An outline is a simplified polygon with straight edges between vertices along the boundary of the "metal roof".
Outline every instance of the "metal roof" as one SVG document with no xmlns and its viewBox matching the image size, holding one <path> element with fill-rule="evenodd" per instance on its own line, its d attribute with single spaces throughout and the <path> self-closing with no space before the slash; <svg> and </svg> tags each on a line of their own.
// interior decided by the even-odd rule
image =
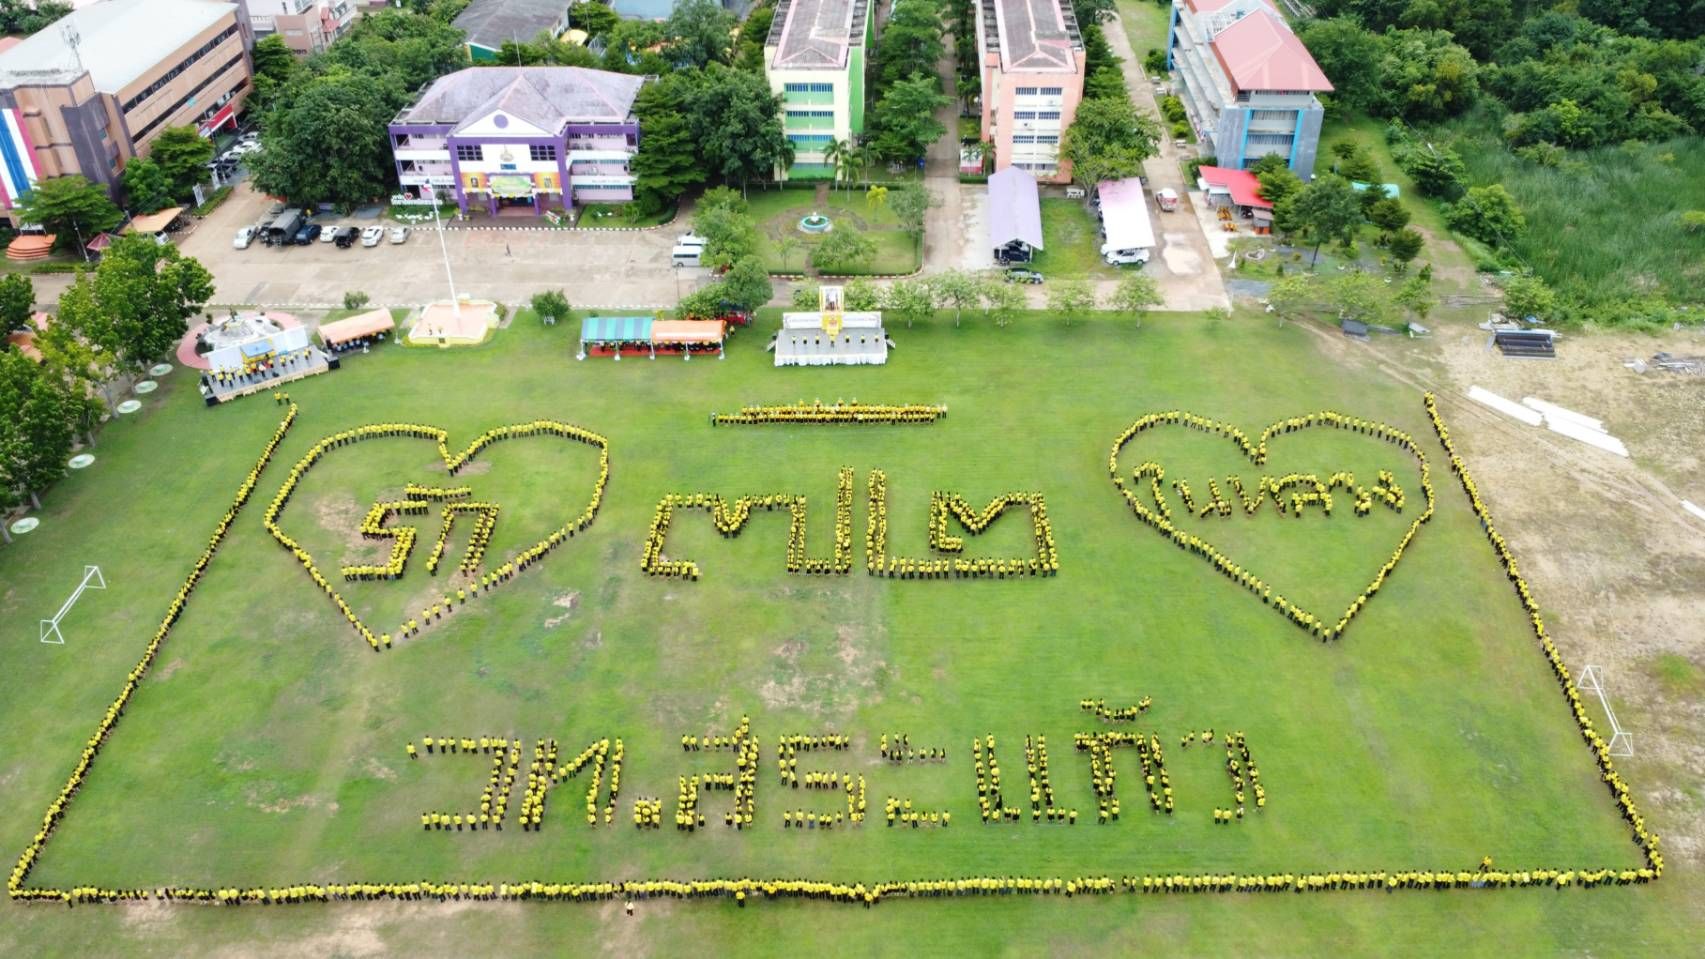
<svg viewBox="0 0 1705 959">
<path fill-rule="evenodd" d="M 237 10 L 237 4 L 217 0 L 103 0 L 77 10 L 0 53 L 0 85 L 67 84 L 86 71 L 99 92 L 115 94 L 161 64 L 191 40 Z M 65 31 L 69 27 L 80 40 L 75 50 L 66 42 Z"/>
<path fill-rule="evenodd" d="M 1043 243 L 1038 190 L 1034 177 L 1028 172 L 1017 167 L 1008 167 L 990 176 L 987 181 L 989 202 L 988 217 L 991 245 L 999 248 L 1015 240 L 1021 240 L 1034 249 L 1043 249 Z"/>
<path fill-rule="evenodd" d="M 838 69 L 847 66 L 850 46 L 863 41 L 868 13 L 867 0 L 791 0 L 778 9 L 767 44 L 777 48 L 770 66 L 776 69 Z"/>
<path fill-rule="evenodd" d="M 992 0 L 1003 71 L 1054 72 L 1070 73 L 1076 71 L 1076 61 L 1072 51 L 1083 48 L 1078 26 L 1069 6 L 1058 0 Z"/>
<path fill-rule="evenodd" d="M 1156 245 L 1150 216 L 1140 178 L 1131 178 L 1101 182 L 1097 187 L 1106 241 L 1100 246 L 1103 253 L 1115 250 L 1138 249 L 1152 249 Z"/>
<path fill-rule="evenodd" d="M 615 342 L 649 342 L 651 338 L 653 319 L 647 316 L 589 316 L 582 320 L 580 341 L 584 343 Z"/>
<path fill-rule="evenodd" d="M 548 31 L 565 20 L 571 0 L 474 0 L 452 22 L 452 26 L 465 32 L 467 42 L 496 51 L 506 42 L 530 42 L 542 31 Z"/>
<path fill-rule="evenodd" d="M 1260 8 L 1213 35 L 1210 45 L 1236 91 L 1308 91 L 1329 92 L 1334 88 L 1303 44 L 1277 14 L 1265 8 Z"/>
<path fill-rule="evenodd" d="M 554 133 L 570 120 L 622 121 L 629 117 L 634 99 L 645 78 L 583 67 L 473 67 L 438 78 L 414 104 L 404 108 L 393 122 L 423 124 L 460 124 L 479 120 L 500 109 L 532 125 Z"/>
</svg>

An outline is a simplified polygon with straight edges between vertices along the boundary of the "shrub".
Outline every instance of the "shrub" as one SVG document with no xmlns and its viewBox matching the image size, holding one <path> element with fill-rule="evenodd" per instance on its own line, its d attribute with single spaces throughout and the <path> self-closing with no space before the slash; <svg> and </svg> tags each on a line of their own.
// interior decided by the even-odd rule
<svg viewBox="0 0 1705 959">
<path fill-rule="evenodd" d="M 1170 129 L 1171 134 L 1174 139 L 1184 140 L 1188 139 L 1191 133 L 1191 127 L 1187 121 L 1181 120 L 1173 123 Z"/>
<path fill-rule="evenodd" d="M 370 300 L 369 295 L 364 292 L 358 291 L 349 291 L 344 293 L 342 301 L 345 309 L 350 310 L 359 310 L 366 306 Z"/>
<path fill-rule="evenodd" d="M 1164 50 L 1151 48 L 1144 58 L 1143 65 L 1146 72 L 1154 76 L 1164 76 L 1167 72 L 1167 56 Z"/>
<path fill-rule="evenodd" d="M 1683 230 L 1690 234 L 1705 232 L 1705 210 L 1688 210 L 1681 213 L 1680 220 Z"/>
<path fill-rule="evenodd" d="M 1165 119 L 1174 123 L 1186 120 L 1187 116 L 1186 108 L 1179 97 L 1175 95 L 1166 95 L 1160 102 L 1160 110 Z"/>
</svg>

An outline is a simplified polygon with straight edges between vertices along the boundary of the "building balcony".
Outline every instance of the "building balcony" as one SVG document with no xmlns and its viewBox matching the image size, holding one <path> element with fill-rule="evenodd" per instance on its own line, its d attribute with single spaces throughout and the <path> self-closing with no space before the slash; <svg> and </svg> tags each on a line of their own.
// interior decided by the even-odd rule
<svg viewBox="0 0 1705 959">
<path fill-rule="evenodd" d="M 570 163 L 627 162 L 633 155 L 632 151 L 625 149 L 570 149 L 567 154 L 567 158 Z"/>
<path fill-rule="evenodd" d="M 445 149 L 405 149 L 399 148 L 393 150 L 394 158 L 400 161 L 433 161 L 448 162 L 450 158 L 449 152 Z"/>
<path fill-rule="evenodd" d="M 631 154 L 634 150 L 628 143 L 625 137 L 570 137 L 567 141 L 567 146 L 571 157 L 576 153 L 588 151 L 607 152 L 619 151 L 625 154 Z"/>
<path fill-rule="evenodd" d="M 579 180 L 590 177 L 626 177 L 630 175 L 626 163 L 577 163 L 571 166 L 569 173 L 572 179 Z"/>
<path fill-rule="evenodd" d="M 571 173 L 569 180 L 571 188 L 577 189 L 600 186 L 630 186 L 636 181 L 632 175 L 584 175 Z"/>
</svg>

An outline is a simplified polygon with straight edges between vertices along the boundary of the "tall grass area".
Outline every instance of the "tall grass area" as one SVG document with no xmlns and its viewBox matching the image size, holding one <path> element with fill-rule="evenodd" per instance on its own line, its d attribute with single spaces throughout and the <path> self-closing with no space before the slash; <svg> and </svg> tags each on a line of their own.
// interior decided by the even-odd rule
<svg viewBox="0 0 1705 959">
<path fill-rule="evenodd" d="M 1558 291 L 1583 306 L 1582 321 L 1633 326 L 1664 312 L 1655 300 L 1696 307 L 1705 304 L 1705 234 L 1685 232 L 1681 218 L 1687 210 L 1705 210 L 1705 138 L 1690 137 L 1649 144 L 1635 143 L 1567 153 L 1558 165 L 1548 167 L 1514 155 L 1490 130 L 1454 130 L 1472 185 L 1502 183 L 1516 199 L 1526 215 L 1526 231 L 1511 245 L 1514 253 Z"/>
</svg>

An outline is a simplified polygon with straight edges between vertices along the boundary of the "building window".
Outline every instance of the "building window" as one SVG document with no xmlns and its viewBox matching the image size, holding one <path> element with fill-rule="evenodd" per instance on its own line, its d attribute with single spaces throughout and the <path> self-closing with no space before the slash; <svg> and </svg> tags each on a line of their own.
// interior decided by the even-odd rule
<svg viewBox="0 0 1705 959">
<path fill-rule="evenodd" d="M 833 93 L 833 84 L 829 83 L 785 83 L 783 92 L 790 93 Z"/>
<path fill-rule="evenodd" d="M 179 75 L 238 32 L 238 27 L 232 25 L 197 49 L 189 54 L 180 62 L 138 94 L 125 101 L 122 106 L 123 112 L 128 113 L 143 101 L 166 86 Z"/>
<path fill-rule="evenodd" d="M 530 159 L 535 162 L 550 162 L 557 160 L 557 149 L 555 145 L 531 145 L 529 149 Z"/>
<path fill-rule="evenodd" d="M 1036 112 L 1036 118 L 1043 120 L 1060 120 L 1062 115 L 1060 111 L 1054 110 L 1044 110 Z"/>
<path fill-rule="evenodd" d="M 1016 120 L 1033 120 L 1037 118 L 1037 111 L 1015 111 L 1012 117 Z"/>
<path fill-rule="evenodd" d="M 1015 90 L 1015 96 L 1034 96 L 1038 94 L 1038 88 L 1034 87 L 1017 87 Z"/>
<path fill-rule="evenodd" d="M 1035 137 L 1035 142 L 1039 144 L 1057 144 L 1060 138 L 1056 135 L 1039 135 Z"/>
<path fill-rule="evenodd" d="M 456 160 L 463 162 L 478 162 L 483 158 L 480 145 L 457 144 L 456 147 Z"/>
<path fill-rule="evenodd" d="M 1048 96 L 1057 97 L 1063 95 L 1063 87 L 1044 87 L 1039 89 L 1042 96 Z"/>
<path fill-rule="evenodd" d="M 240 48 L 237 53 L 174 103 L 160 110 L 152 119 L 133 134 L 133 142 L 140 143 L 146 142 L 153 132 L 208 87 L 233 68 L 244 61 L 244 53 Z M 227 98 L 235 96 L 249 81 L 245 77 L 239 80 L 238 85 L 226 93 Z"/>
</svg>

